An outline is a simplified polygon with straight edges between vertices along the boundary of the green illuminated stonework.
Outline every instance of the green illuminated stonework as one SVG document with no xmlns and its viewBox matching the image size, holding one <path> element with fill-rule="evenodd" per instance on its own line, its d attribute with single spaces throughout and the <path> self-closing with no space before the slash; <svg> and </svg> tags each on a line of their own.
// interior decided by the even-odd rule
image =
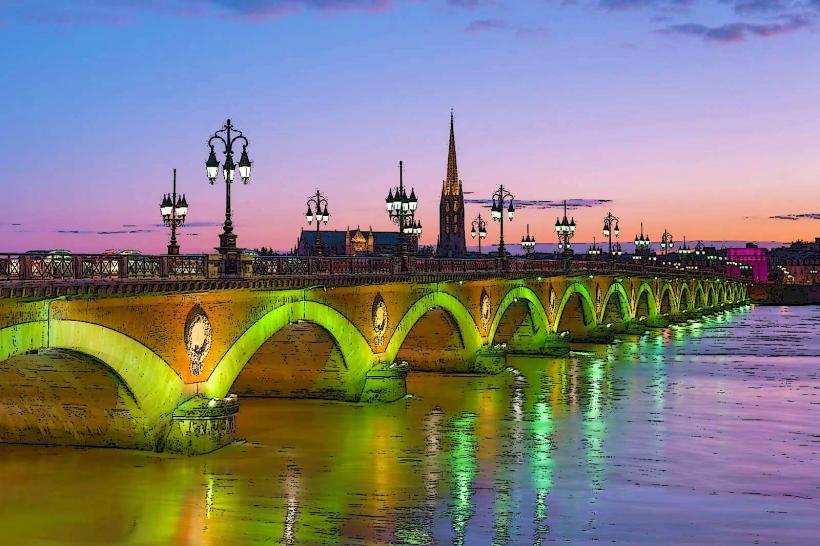
<svg viewBox="0 0 820 546">
<path fill-rule="evenodd" d="M 344 287 L 317 286 L 306 289 L 243 289 L 27 299 L 0 299 L 0 441 L 122 447 L 193 454 L 209 452 L 235 440 L 239 395 L 330 399 L 358 403 L 392 402 L 406 396 L 406 374 L 421 371 L 494 374 L 506 369 L 509 355 L 560 356 L 569 352 L 569 342 L 608 343 L 619 333 L 639 333 L 746 302 L 746 285 L 725 280 L 607 276 L 558 276 L 523 279 L 504 278 L 446 282 L 400 282 Z"/>
</svg>

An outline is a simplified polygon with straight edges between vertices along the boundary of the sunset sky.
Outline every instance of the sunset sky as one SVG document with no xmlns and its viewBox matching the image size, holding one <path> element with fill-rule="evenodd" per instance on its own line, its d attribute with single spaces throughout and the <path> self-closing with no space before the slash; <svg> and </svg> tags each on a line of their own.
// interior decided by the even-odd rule
<svg viewBox="0 0 820 546">
<path fill-rule="evenodd" d="M 572 211 L 579 225 L 577 241 L 599 239 L 603 215 L 610 209 L 621 218 L 622 235 L 630 241 L 642 222 L 655 241 L 665 227 L 679 239 L 792 241 L 820 237 L 820 3 L 816 0 L 427 0 L 123 0 L 29 1 L 0 0 L 0 81 L 2 172 L 0 251 L 58 248 L 89 252 L 128 247 L 156 253 L 164 251 L 168 232 L 159 226 L 159 201 L 170 188 L 173 167 L 190 204 L 189 222 L 180 241 L 184 253 L 214 248 L 224 214 L 224 182 L 210 187 L 205 177 L 206 139 L 230 117 L 249 139 L 254 168 L 251 184 L 234 186 L 234 220 L 241 247 L 292 248 L 302 225 L 306 197 L 318 187 L 330 198 L 330 230 L 356 226 L 393 229 L 384 210 L 384 196 L 397 181 L 399 159 L 405 162 L 405 181 L 416 189 L 426 245 L 437 241 L 439 192 L 445 175 L 450 108 L 455 111 L 459 172 L 469 199 L 486 199 L 501 182 L 522 200 L 612 200 Z M 524 207 L 506 231 L 519 240 L 528 222 L 539 241 L 554 242 L 555 208 Z M 481 209 L 474 203 L 467 212 L 472 219 Z M 497 226 L 490 226 L 490 241 L 497 239 Z"/>
</svg>

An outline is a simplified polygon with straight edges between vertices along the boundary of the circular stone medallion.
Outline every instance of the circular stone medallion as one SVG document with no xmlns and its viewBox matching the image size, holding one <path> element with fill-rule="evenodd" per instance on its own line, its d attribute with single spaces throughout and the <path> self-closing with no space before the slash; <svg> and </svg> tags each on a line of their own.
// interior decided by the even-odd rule
<svg viewBox="0 0 820 546">
<path fill-rule="evenodd" d="M 212 331 L 210 321 L 202 308 L 198 304 L 191 309 L 186 320 L 185 335 L 184 339 L 186 348 L 190 361 L 190 367 L 192 375 L 198 375 L 202 372 L 204 360 L 210 348 L 212 340 Z"/>
<path fill-rule="evenodd" d="M 384 338 L 388 325 L 388 309 L 380 293 L 375 296 L 372 306 L 372 324 L 375 336 L 375 340 L 377 345 L 381 346 L 384 342 Z"/>
<path fill-rule="evenodd" d="M 489 325 L 490 318 L 491 312 L 491 305 L 489 296 L 484 288 L 482 291 L 480 298 L 480 316 L 482 325 L 484 330 L 486 331 Z"/>
</svg>

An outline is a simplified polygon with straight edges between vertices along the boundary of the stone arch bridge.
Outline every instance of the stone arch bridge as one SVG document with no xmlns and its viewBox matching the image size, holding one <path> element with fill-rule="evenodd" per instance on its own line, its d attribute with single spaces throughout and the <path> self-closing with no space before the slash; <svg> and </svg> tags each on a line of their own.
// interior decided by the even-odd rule
<svg viewBox="0 0 820 546">
<path fill-rule="evenodd" d="M 747 301 L 746 284 L 717 277 L 708 278 L 585 273 L 572 275 L 470 278 L 459 280 L 378 279 L 347 285 L 337 283 L 298 287 L 255 285 L 198 290 L 196 286 L 156 293 L 148 291 L 85 294 L 81 291 L 19 294 L 0 299 L 0 441 L 112 446 L 193 453 L 208 452 L 233 440 L 239 395 L 325 398 L 352 401 L 393 401 L 404 396 L 407 370 L 494 373 L 504 368 L 507 353 L 552 354 L 566 352 L 569 341 L 608 342 L 615 333 L 634 333 Z"/>
</svg>

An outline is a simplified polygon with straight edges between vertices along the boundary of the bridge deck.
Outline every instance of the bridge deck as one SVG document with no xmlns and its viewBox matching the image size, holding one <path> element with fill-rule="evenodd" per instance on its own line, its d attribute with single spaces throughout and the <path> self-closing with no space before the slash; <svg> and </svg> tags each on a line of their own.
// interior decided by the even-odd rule
<svg viewBox="0 0 820 546">
<path fill-rule="evenodd" d="M 303 288 L 317 285 L 346 286 L 402 281 L 417 282 L 589 274 L 603 275 L 614 274 L 648 276 L 670 276 L 692 278 L 725 277 L 725 270 L 695 266 L 669 265 L 651 265 L 641 262 L 586 260 L 540 260 L 523 258 L 499 259 L 450 259 L 416 258 L 404 264 L 396 257 L 350 257 L 244 256 L 240 274 L 228 276 L 221 274 L 221 262 L 218 255 L 171 256 L 84 254 L 8 254 L 0 254 L 0 297 L 46 297 L 68 295 L 98 295 L 250 288 L 276 289 L 283 288 Z"/>
</svg>

